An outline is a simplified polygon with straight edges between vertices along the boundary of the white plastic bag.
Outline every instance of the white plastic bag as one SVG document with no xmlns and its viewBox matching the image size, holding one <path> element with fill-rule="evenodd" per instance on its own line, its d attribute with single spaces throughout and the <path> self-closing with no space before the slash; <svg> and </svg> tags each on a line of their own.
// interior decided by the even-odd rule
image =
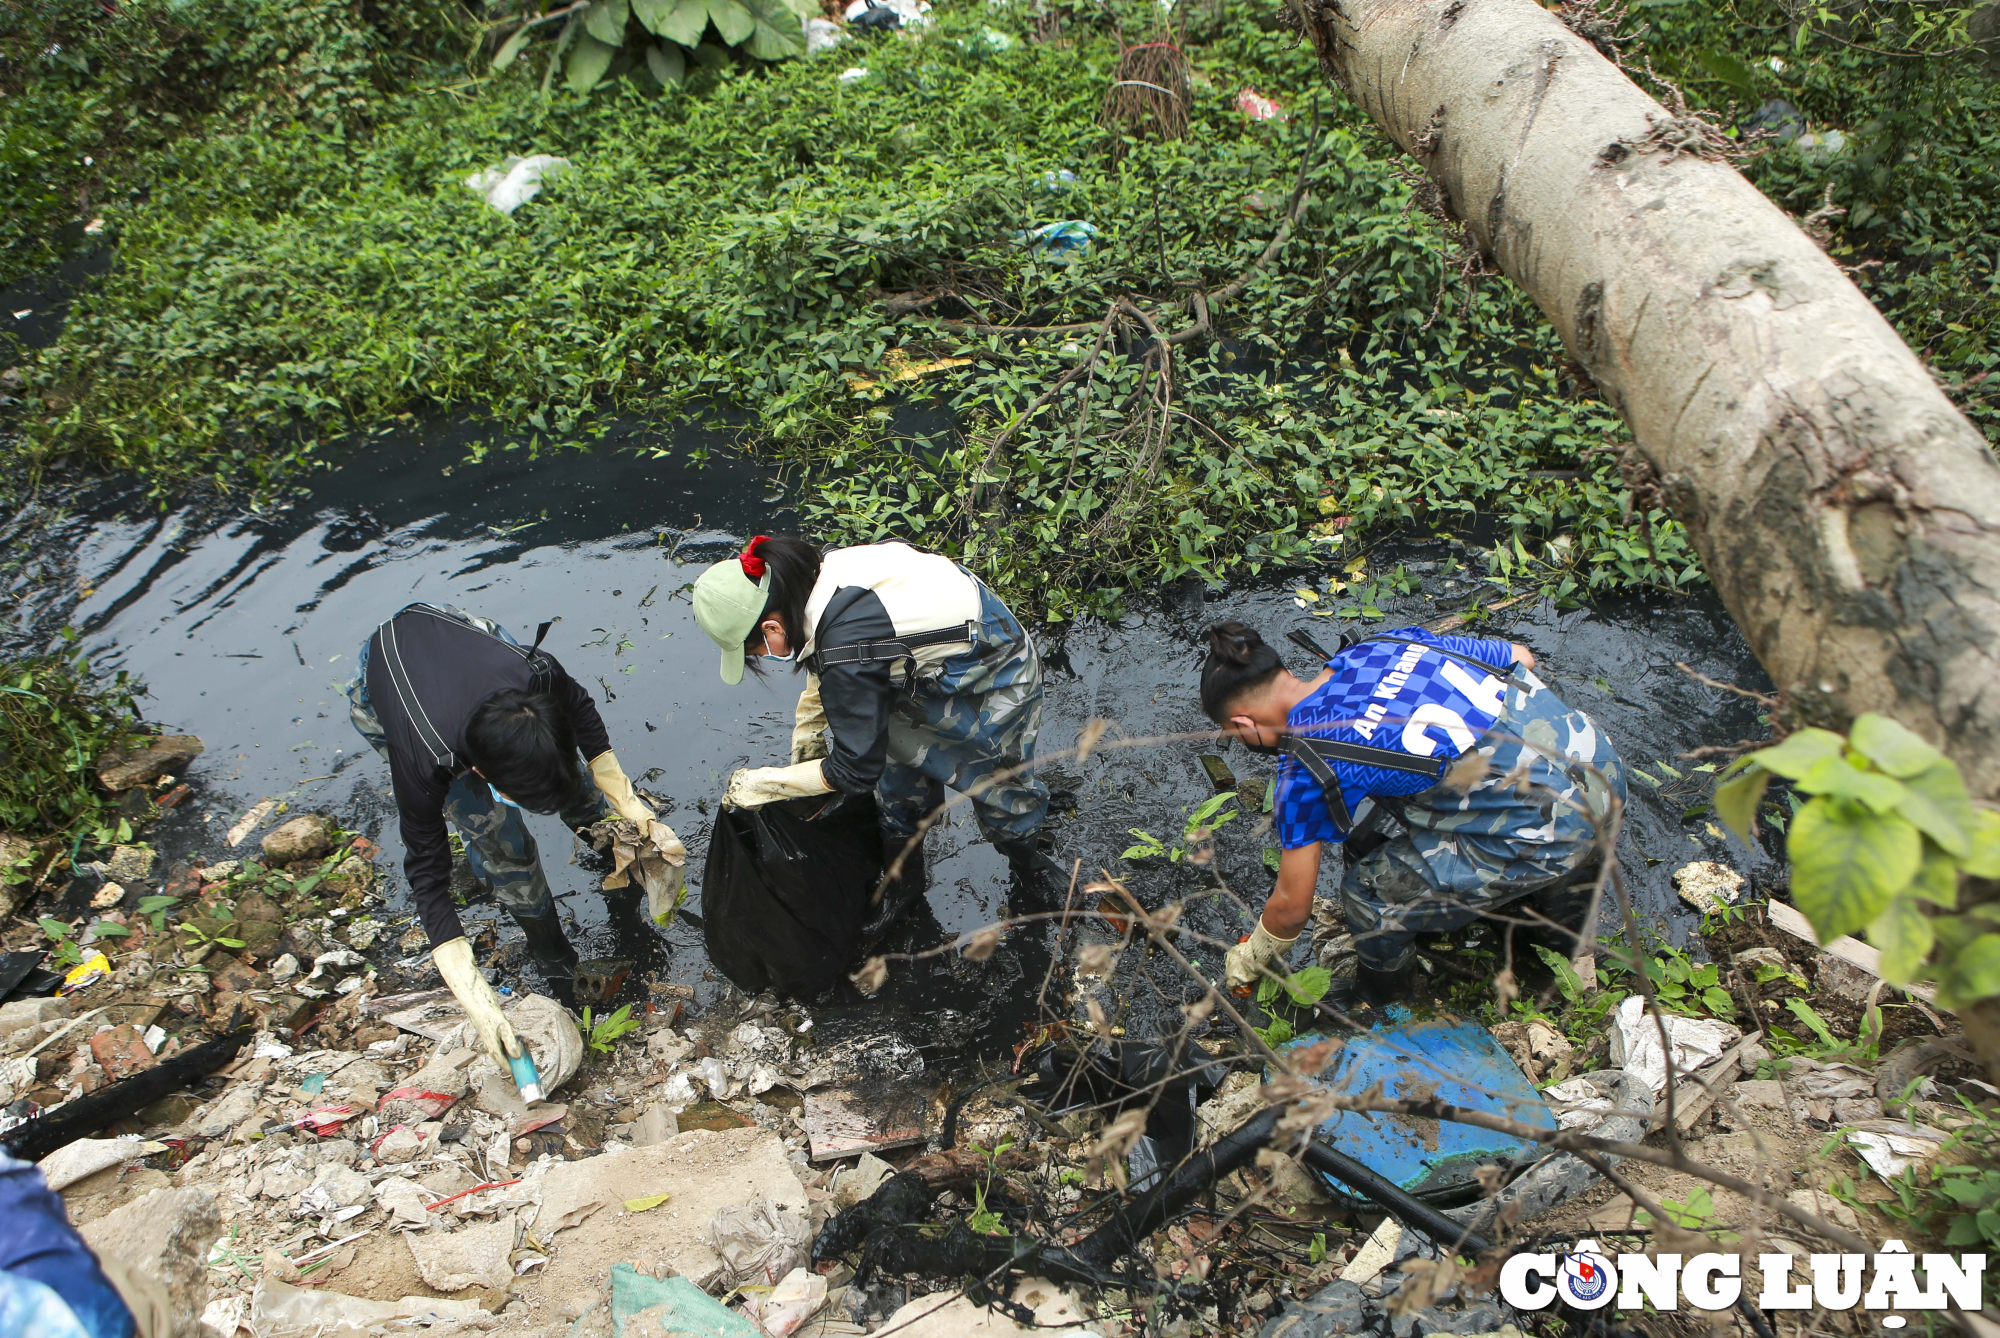
<svg viewBox="0 0 2000 1338">
<path fill-rule="evenodd" d="M 571 164 L 567 159 L 545 154 L 537 154 L 524 158 L 511 155 L 496 167 L 486 168 L 467 177 L 464 184 L 498 211 L 509 216 L 522 204 L 536 196 L 545 180 L 554 180 L 570 170 Z"/>
<path fill-rule="evenodd" d="M 796 1269 L 807 1267 L 814 1234 L 806 1218 L 783 1208 L 768 1197 L 748 1206 L 717 1209 L 709 1227 L 710 1242 L 724 1263 L 723 1286 L 773 1285 Z"/>
</svg>

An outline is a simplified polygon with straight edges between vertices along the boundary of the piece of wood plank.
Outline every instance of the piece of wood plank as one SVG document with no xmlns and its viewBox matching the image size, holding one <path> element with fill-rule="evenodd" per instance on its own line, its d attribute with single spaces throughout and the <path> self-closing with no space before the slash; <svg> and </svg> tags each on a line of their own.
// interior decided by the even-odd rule
<svg viewBox="0 0 2000 1338">
<path fill-rule="evenodd" d="M 1724 1052 L 1711 1064 L 1686 1077 L 1675 1086 L 1675 1120 L 1677 1131 L 1685 1133 L 1712 1108 L 1722 1092 L 1735 1082 L 1742 1053 L 1750 1043 L 1761 1038 L 1762 1031 L 1752 1033 Z M 1663 1102 L 1653 1125 L 1656 1129 L 1664 1125 L 1665 1107 Z"/>
<path fill-rule="evenodd" d="M 930 1092 L 927 1088 L 890 1078 L 882 1078 L 813 1090 L 805 1095 L 802 1114 L 810 1146 L 810 1158 L 815 1162 L 925 1143 Z"/>
<path fill-rule="evenodd" d="M 1843 936 L 1828 944 L 1821 944 L 1809 920 L 1793 906 L 1772 900 L 1765 904 L 1766 913 L 1774 926 L 1879 979 L 1881 975 L 1879 950 L 1851 936 Z M 1722 908 L 1718 898 L 1677 885 L 1682 900 L 1706 914 Z M 1935 987 L 1922 983 L 1896 987 L 1937 1009 Z"/>
</svg>

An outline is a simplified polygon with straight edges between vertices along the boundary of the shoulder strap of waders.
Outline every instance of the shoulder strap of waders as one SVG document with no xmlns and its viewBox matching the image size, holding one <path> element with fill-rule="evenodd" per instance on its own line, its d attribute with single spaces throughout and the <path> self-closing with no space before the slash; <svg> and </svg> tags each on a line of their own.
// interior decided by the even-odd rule
<svg viewBox="0 0 2000 1338">
<path fill-rule="evenodd" d="M 1378 767 L 1441 778 L 1445 764 L 1453 759 L 1423 758 L 1400 751 L 1304 735 L 1286 735 L 1279 745 L 1280 750 L 1296 758 L 1322 787 L 1324 799 L 1330 815 L 1341 831 L 1348 832 L 1353 829 L 1353 818 L 1347 806 L 1339 778 L 1331 764 L 1338 761 Z"/>
<path fill-rule="evenodd" d="M 881 662 L 909 661 L 914 665 L 916 650 L 927 647 L 961 642 L 974 643 L 977 639 L 979 623 L 970 620 L 953 626 L 876 641 L 859 642 L 821 649 L 810 656 L 808 667 L 818 676 L 826 667 L 851 663 L 865 665 Z"/>
<path fill-rule="evenodd" d="M 441 770 L 456 771 L 459 761 L 425 711 L 415 691 L 402 657 L 395 627 L 396 620 L 407 613 L 422 613 L 483 635 L 519 653 L 530 667 L 531 691 L 546 692 L 553 681 L 553 666 L 539 648 L 554 620 L 539 625 L 533 647 L 519 647 L 447 609 L 421 602 L 410 604 L 379 626 L 377 638 L 391 682 L 405 713 L 434 762 Z"/>
<path fill-rule="evenodd" d="M 1409 638 L 1381 635 L 1362 639 L 1368 641 L 1386 642 L 1416 646 L 1490 675 L 1503 681 L 1511 680 L 1515 666 L 1511 665 L 1503 670 L 1475 658 L 1428 643 Z"/>
</svg>

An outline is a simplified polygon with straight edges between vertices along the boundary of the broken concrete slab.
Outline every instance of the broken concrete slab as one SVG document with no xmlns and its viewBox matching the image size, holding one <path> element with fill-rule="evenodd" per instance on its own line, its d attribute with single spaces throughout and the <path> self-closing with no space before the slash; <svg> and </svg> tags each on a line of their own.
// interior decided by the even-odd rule
<svg viewBox="0 0 2000 1338">
<path fill-rule="evenodd" d="M 805 1214 L 808 1200 L 776 1134 L 754 1127 L 722 1131 L 688 1130 L 650 1148 L 621 1149 L 615 1144 L 602 1155 L 550 1167 L 541 1180 L 541 1205 L 533 1227 L 539 1238 L 556 1246 L 542 1285 L 548 1295 L 596 1289 L 610 1264 L 624 1260 L 649 1273 L 668 1266 L 706 1288 L 719 1278 L 725 1265 L 709 1241 L 709 1226 L 717 1210 L 767 1199 L 794 1213 Z M 668 1202 L 639 1214 L 624 1212 L 625 1200 L 667 1194 Z"/>
<path fill-rule="evenodd" d="M 1788 1106 L 1783 1084 L 1776 1080 L 1747 1080 L 1736 1082 L 1730 1090 L 1737 1105 L 1744 1110 L 1762 1109 L 1778 1112 L 1787 1112 Z"/>
<path fill-rule="evenodd" d="M 207 1251 L 222 1229 L 222 1220 L 213 1197 L 203 1189 L 160 1189 L 81 1228 L 82 1237 L 101 1258 L 109 1258 L 140 1276 L 165 1288 L 171 1317 L 171 1338 L 199 1338 L 200 1317 L 208 1302 Z"/>
<path fill-rule="evenodd" d="M 306 814 L 289 820 L 265 835 L 260 842 L 266 864 L 283 865 L 302 860 L 322 858 L 332 851 L 337 829 L 331 819 L 319 814 Z"/>
<path fill-rule="evenodd" d="M 467 1226 L 451 1232 L 434 1231 L 410 1235 L 407 1242 L 424 1283 L 440 1292 L 457 1292 L 474 1286 L 502 1290 L 514 1280 L 509 1258 L 516 1241 L 516 1223 L 512 1214 L 503 1214 L 493 1222 Z"/>
<path fill-rule="evenodd" d="M 269 1276 L 260 1279 L 252 1297 L 249 1328 L 266 1338 L 360 1332 L 400 1321 L 405 1322 L 450 1324 L 481 1319 L 486 1313 L 478 1301 L 439 1299 L 410 1296 L 397 1301 L 372 1301 L 335 1292 L 296 1287 Z"/>
<path fill-rule="evenodd" d="M 658 1103 L 649 1106 L 632 1127 L 631 1141 L 634 1147 L 646 1147 L 655 1146 L 678 1134 L 679 1130 L 675 1114 Z"/>
<path fill-rule="evenodd" d="M 374 1189 L 376 1202 L 396 1220 L 420 1226 L 428 1225 L 433 1218 L 426 1209 L 431 1197 L 414 1181 L 402 1176 L 391 1176 L 378 1183 Z"/>
<path fill-rule="evenodd" d="M 98 758 L 95 767 L 99 779 L 106 790 L 115 793 L 151 784 L 166 775 L 180 775 L 188 764 L 203 752 L 202 740 L 192 735 L 163 735 L 131 748 L 107 753 Z"/>
<path fill-rule="evenodd" d="M 73 1007 L 67 998 L 50 997 L 18 1000 L 0 1006 L 0 1040 L 7 1040 L 23 1029 L 49 1021 L 65 1020 L 73 1014 Z"/>
</svg>

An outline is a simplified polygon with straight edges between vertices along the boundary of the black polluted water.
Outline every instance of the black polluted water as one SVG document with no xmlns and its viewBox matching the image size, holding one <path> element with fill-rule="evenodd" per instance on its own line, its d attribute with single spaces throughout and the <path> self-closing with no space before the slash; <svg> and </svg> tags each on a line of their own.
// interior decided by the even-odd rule
<svg viewBox="0 0 2000 1338">
<path fill-rule="evenodd" d="M 736 553 L 749 535 L 797 528 L 785 489 L 717 432 L 613 430 L 591 451 L 490 450 L 471 464 L 464 424 L 385 434 L 269 516 L 153 509 L 140 497 L 111 497 L 36 528 L 34 578 L 15 607 L 10 637 L 18 649 L 72 624 L 97 663 L 144 679 L 149 718 L 205 740 L 191 796 L 150 833 L 164 854 L 228 858 L 223 833 L 262 798 L 329 813 L 383 845 L 388 915 L 410 914 L 387 768 L 351 729 L 344 695 L 362 641 L 379 622 L 412 600 L 448 604 L 495 618 L 524 640 L 551 621 L 546 645 L 597 699 L 620 760 L 694 852 L 689 909 L 699 916 L 701 858 L 722 786 L 735 768 L 785 763 L 799 679 L 785 670 L 729 688 L 718 679 L 716 650 L 691 619 L 688 587 L 706 564 Z M 1051 761 L 1055 857 L 1078 874 L 1075 908 L 1095 915 L 1108 874 L 1150 907 L 1185 898 L 1182 942 L 1208 971 L 1249 924 L 1236 899 L 1258 906 L 1272 884 L 1266 853 L 1276 843 L 1259 801 L 1272 763 L 1207 739 L 1194 695 L 1205 627 L 1228 616 L 1252 623 L 1305 673 L 1313 657 L 1283 639 L 1299 628 L 1330 648 L 1342 634 L 1426 622 L 1494 596 L 1465 545 L 1430 539 L 1387 542 L 1367 554 L 1371 571 L 1402 570 L 1409 593 L 1381 596 L 1379 621 L 1323 617 L 1288 578 L 1212 591 L 1190 582 L 1135 596 L 1128 616 L 1042 631 L 1048 689 L 1041 748 L 1070 750 L 1089 721 L 1108 720 L 1104 741 L 1170 740 Z M 1530 643 L 1555 691 L 1596 718 L 1635 770 L 1620 863 L 1646 933 L 1683 939 L 1692 922 L 1671 889 L 1670 872 L 1692 860 L 1724 859 L 1758 878 L 1777 869 L 1769 854 L 1726 838 L 1709 810 L 1692 750 L 1761 736 L 1756 703 L 1686 674 L 1677 661 L 1721 684 L 1767 685 L 1725 610 L 1705 595 L 1618 599 L 1584 610 L 1529 599 L 1493 615 L 1477 630 Z M 1060 925 L 1049 919 L 1016 929 L 982 962 L 939 947 L 1018 908 L 1005 861 L 983 843 L 961 804 L 929 833 L 930 895 L 893 938 L 889 985 L 871 999 L 843 986 L 816 1011 L 828 1029 L 895 1030 L 940 1061 L 1004 1055 L 1036 1019 Z M 693 987 L 698 1009 L 728 989 L 704 958 L 700 929 L 686 919 L 665 930 L 613 913 L 559 821 L 532 819 L 549 876 L 581 955 L 632 958 L 624 997 L 643 999 L 648 979 Z M 1198 993 L 1164 957 L 1130 970 L 1130 1028 Z M 1195 808 L 1232 780 L 1239 789 L 1205 866 L 1173 858 Z M 420 977 L 422 953 L 404 955 L 385 934 L 382 967 Z M 514 936 L 498 908 L 475 897 L 464 918 Z M 1338 866 L 1323 870 L 1321 896 L 1337 895 Z"/>
</svg>

